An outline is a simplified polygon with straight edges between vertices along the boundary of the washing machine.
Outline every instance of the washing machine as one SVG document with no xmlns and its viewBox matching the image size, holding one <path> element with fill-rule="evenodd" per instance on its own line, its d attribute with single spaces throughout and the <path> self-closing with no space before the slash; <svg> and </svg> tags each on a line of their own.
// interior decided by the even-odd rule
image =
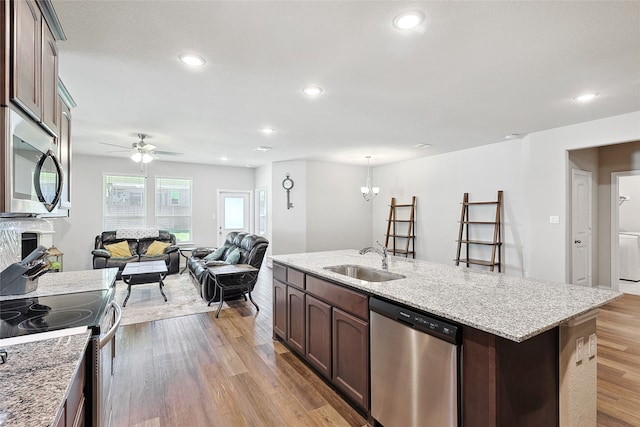
<svg viewBox="0 0 640 427">
<path fill-rule="evenodd" d="M 640 279 L 640 232 L 619 232 L 619 255 L 620 279 L 638 282 Z"/>
</svg>

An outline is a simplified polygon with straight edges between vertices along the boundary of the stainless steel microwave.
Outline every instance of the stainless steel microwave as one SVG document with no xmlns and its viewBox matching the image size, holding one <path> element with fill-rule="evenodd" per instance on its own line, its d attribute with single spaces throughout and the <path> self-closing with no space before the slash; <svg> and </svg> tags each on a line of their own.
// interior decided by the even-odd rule
<svg viewBox="0 0 640 427">
<path fill-rule="evenodd" d="M 0 154 L 1 163 L 3 167 L 3 184 L 0 189 L 0 215 L 5 216 L 45 214 L 51 212 L 56 208 L 62 193 L 63 185 L 63 172 L 59 161 L 57 157 L 58 149 L 54 142 L 54 137 L 50 135 L 25 115 L 9 107 L 0 107 L 2 147 Z"/>
</svg>

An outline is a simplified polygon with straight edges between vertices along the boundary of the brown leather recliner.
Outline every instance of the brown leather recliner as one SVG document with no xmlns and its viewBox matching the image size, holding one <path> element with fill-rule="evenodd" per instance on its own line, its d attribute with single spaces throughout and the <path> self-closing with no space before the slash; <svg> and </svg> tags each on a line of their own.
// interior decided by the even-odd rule
<svg viewBox="0 0 640 427">
<path fill-rule="evenodd" d="M 138 239 L 132 238 L 125 239 L 116 237 L 116 231 L 106 231 L 95 237 L 95 248 L 92 252 L 93 256 L 93 269 L 117 267 L 118 269 L 117 279 L 121 279 L 121 273 L 127 263 L 133 262 L 157 261 L 161 260 L 166 262 L 167 266 L 168 274 L 178 273 L 180 257 L 176 243 L 176 239 L 175 235 L 165 230 L 159 230 L 159 235 L 156 237 L 142 238 Z M 127 240 L 132 256 L 128 257 L 113 257 L 103 246 L 118 243 Z M 159 241 L 171 244 L 161 255 L 146 255 L 147 250 L 154 241 Z"/>
</svg>

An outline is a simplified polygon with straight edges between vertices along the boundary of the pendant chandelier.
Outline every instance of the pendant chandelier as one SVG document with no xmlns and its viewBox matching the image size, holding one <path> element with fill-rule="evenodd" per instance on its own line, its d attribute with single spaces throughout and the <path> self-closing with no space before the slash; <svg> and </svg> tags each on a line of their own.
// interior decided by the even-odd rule
<svg viewBox="0 0 640 427">
<path fill-rule="evenodd" d="M 371 156 L 366 156 L 368 169 L 367 172 L 366 186 L 361 187 L 360 189 L 364 199 L 367 201 L 369 201 L 375 197 L 379 192 L 379 187 L 371 187 L 370 166 L 370 160 Z"/>
</svg>

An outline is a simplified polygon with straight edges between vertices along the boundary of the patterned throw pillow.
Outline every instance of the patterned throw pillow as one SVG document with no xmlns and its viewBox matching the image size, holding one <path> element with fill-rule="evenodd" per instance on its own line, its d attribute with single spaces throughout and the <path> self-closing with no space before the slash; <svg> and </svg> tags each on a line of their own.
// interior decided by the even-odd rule
<svg viewBox="0 0 640 427">
<path fill-rule="evenodd" d="M 235 248 L 227 257 L 225 261 L 228 264 L 237 264 L 240 258 L 240 252 L 238 248 Z"/>
<path fill-rule="evenodd" d="M 165 253 L 166 248 L 170 246 L 170 243 L 164 242 L 162 242 L 154 240 L 147 250 L 146 255 L 161 255 Z"/>
<path fill-rule="evenodd" d="M 131 252 L 127 241 L 123 241 L 115 244 L 105 245 L 104 244 L 104 248 L 110 253 L 112 257 L 124 258 L 125 257 L 132 257 Z"/>
<path fill-rule="evenodd" d="M 222 246 L 216 249 L 208 255 L 203 258 L 207 261 L 220 260 L 226 248 L 225 246 Z"/>
</svg>

